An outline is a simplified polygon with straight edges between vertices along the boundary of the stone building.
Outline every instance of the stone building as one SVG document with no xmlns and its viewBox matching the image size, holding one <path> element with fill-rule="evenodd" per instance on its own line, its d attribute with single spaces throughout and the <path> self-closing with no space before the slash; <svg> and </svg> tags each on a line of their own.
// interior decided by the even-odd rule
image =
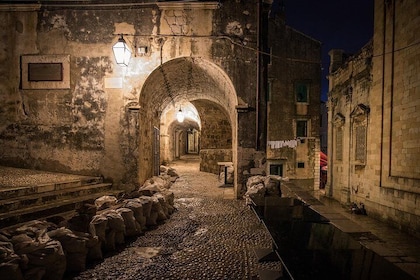
<svg viewBox="0 0 420 280">
<path fill-rule="evenodd" d="M 320 148 L 322 153 L 327 154 L 328 152 L 328 111 L 327 104 L 325 101 L 321 101 L 320 114 Z"/>
<path fill-rule="evenodd" d="M 364 204 L 368 214 L 390 223 L 413 234 L 418 235 L 420 227 L 419 203 L 420 193 L 420 128 L 420 112 L 418 108 L 420 100 L 420 66 L 419 62 L 420 50 L 418 36 L 420 30 L 419 20 L 420 6 L 416 0 L 403 1 L 397 0 L 389 1 L 375 0 L 374 37 L 358 54 L 347 58 L 342 49 L 330 51 L 331 61 L 330 65 L 328 107 L 329 120 L 328 147 L 328 179 L 326 194 L 343 203 L 351 203 Z"/>
<path fill-rule="evenodd" d="M 159 171 L 159 165 L 189 153 L 199 154 L 201 158 L 200 169 L 209 172 L 218 172 L 218 162 L 224 161 L 233 162 L 235 194 L 240 198 L 244 192 L 246 179 L 250 174 L 271 172 L 292 178 L 303 180 L 313 187 L 317 187 L 319 139 L 320 43 L 286 25 L 279 1 L 271 8 L 271 1 L 132 1 L 128 0 L 56 1 L 18 1 L 1 1 L 0 6 L 1 45 L 0 50 L 0 137 L 0 164 L 4 165 L 87 175 L 101 175 L 119 188 L 130 190 Z M 127 60 L 118 65 L 112 50 L 118 43 L 132 53 Z M 182 123 L 176 120 L 177 113 L 182 113 L 185 119 Z"/>
<path fill-rule="evenodd" d="M 319 163 L 320 141 L 319 137 L 320 117 L 320 98 L 321 86 L 320 82 L 321 74 L 320 60 L 321 54 L 321 43 L 284 24 L 280 17 L 276 20 L 270 21 L 268 35 L 268 45 L 272 54 L 272 60 L 268 63 L 267 122 L 267 173 L 276 174 L 298 180 L 301 185 L 312 189 L 319 187 Z"/>
</svg>

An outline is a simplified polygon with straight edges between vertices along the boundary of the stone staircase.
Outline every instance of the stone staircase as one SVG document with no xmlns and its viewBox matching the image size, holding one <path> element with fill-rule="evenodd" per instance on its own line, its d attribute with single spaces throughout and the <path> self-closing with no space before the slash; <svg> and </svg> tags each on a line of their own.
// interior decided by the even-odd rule
<svg viewBox="0 0 420 280">
<path fill-rule="evenodd" d="M 114 190 L 111 183 L 104 183 L 102 177 L 97 177 L 70 175 L 59 173 L 56 174 L 47 172 L 37 171 L 28 170 L 28 174 L 22 173 L 22 169 L 19 169 L 14 181 L 13 175 L 10 175 L 9 182 L 0 181 L 0 229 L 6 227 L 32 220 L 47 217 L 74 210 L 76 205 L 85 201 L 93 200 L 104 195 L 117 195 L 122 191 Z M 19 183 L 15 183 L 21 179 L 26 177 L 30 179 L 24 179 L 25 184 Z M 0 170 L 0 178 L 4 179 Z"/>
</svg>

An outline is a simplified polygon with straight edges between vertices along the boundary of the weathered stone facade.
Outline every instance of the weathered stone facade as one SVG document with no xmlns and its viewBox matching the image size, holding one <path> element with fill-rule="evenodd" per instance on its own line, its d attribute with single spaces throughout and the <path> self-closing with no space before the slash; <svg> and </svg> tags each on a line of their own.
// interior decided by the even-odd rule
<svg viewBox="0 0 420 280">
<path fill-rule="evenodd" d="M 379 218 L 418 236 L 420 229 L 419 197 L 420 193 L 420 141 L 420 112 L 418 106 L 420 99 L 420 66 L 419 62 L 420 50 L 418 43 L 420 6 L 416 0 L 403 1 L 397 0 L 389 1 L 375 0 L 374 36 L 372 42 L 368 43 L 358 54 L 345 61 L 340 61 L 343 57 L 343 51 L 337 50 L 331 51 L 331 63 L 329 79 L 330 90 L 328 100 L 329 113 L 328 182 L 326 190 L 328 195 L 344 203 L 355 202 L 364 204 L 369 215 Z"/>
<path fill-rule="evenodd" d="M 333 197 L 342 202 L 350 202 L 352 193 L 358 192 L 361 196 L 366 190 L 362 188 L 357 190 L 358 186 L 364 183 L 363 175 L 366 165 L 366 137 L 370 134 L 366 134 L 370 112 L 369 101 L 369 96 L 371 92 L 372 78 L 371 79 L 372 61 L 372 44 L 370 41 L 358 54 L 353 56 L 350 60 L 346 60 L 346 54 L 341 50 L 333 50 L 329 52 L 331 59 L 329 81 L 330 88 L 329 95 L 329 110 L 328 115 L 330 120 L 329 125 L 329 152 L 328 150 L 329 159 L 328 165 L 329 185 L 332 187 L 328 190 Z M 356 151 L 360 154 L 360 158 L 356 158 Z M 348 178 L 351 177 L 352 181 L 349 183 Z"/>
<path fill-rule="evenodd" d="M 306 62 L 320 60 L 319 43 L 288 27 L 278 17 L 269 19 L 270 2 L 225 1 L 221 2 L 183 1 L 104 1 L 3 1 L 0 6 L 1 43 L 0 54 L 0 72 L 3 78 L 0 82 L 0 164 L 5 165 L 88 175 L 101 175 L 118 187 L 132 189 L 156 173 L 161 162 L 169 161 L 187 152 L 189 141 L 200 141 L 195 148 L 220 150 L 231 149 L 231 160 L 234 164 L 235 190 L 239 198 L 245 191 L 246 176 L 255 165 L 255 156 L 265 152 L 267 140 L 296 139 L 294 119 L 301 118 L 311 121 L 303 151 L 288 151 L 287 165 L 292 167 L 286 176 L 313 180 L 316 161 L 318 113 L 310 109 L 319 110 L 319 65 Z M 290 101 L 288 96 L 297 80 L 311 80 L 310 100 L 302 113 L 296 113 L 295 100 Z M 127 68 L 117 65 L 111 48 L 122 35 L 133 53 Z M 187 118 L 183 124 L 177 124 L 174 117 L 179 109 L 193 108 L 200 118 Z M 268 79 L 274 80 L 273 100 L 267 116 Z M 296 172 L 296 159 L 305 162 L 305 167 Z M 194 140 L 185 140 L 193 128 L 196 134 Z M 265 50 L 272 47 L 272 65 Z M 35 71 L 29 67 L 46 67 L 51 70 Z M 285 160 L 280 154 L 268 157 Z M 294 75 L 286 76 L 280 74 L 286 70 Z M 61 65 L 62 73 L 52 70 Z M 278 113 L 274 106 L 282 108 Z"/>
<path fill-rule="evenodd" d="M 281 19 L 270 22 L 268 34 L 277 34 L 276 38 L 269 36 L 269 45 L 273 54 L 268 67 L 268 86 L 267 105 L 268 109 L 267 136 L 267 149 L 268 171 L 282 173 L 278 175 L 293 179 L 304 180 L 309 179 L 308 185 L 312 188 L 319 188 L 319 157 L 320 145 L 319 141 L 320 113 L 320 97 L 321 87 L 320 83 L 321 71 L 321 43 L 284 24 Z"/>
</svg>

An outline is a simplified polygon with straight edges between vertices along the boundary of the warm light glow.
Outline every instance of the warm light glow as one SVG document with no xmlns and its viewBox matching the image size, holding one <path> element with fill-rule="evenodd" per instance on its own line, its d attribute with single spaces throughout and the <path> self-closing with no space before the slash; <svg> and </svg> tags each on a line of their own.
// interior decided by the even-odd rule
<svg viewBox="0 0 420 280">
<path fill-rule="evenodd" d="M 178 121 L 178 122 L 182 123 L 183 122 L 185 117 L 184 114 L 180 108 L 179 111 L 178 111 L 176 116 Z"/>
<path fill-rule="evenodd" d="M 141 46 L 137 48 L 137 53 L 140 55 L 145 55 L 147 52 L 147 47 L 145 46 Z"/>
<path fill-rule="evenodd" d="M 130 58 L 131 58 L 131 52 L 128 46 L 123 38 L 122 34 L 118 41 L 113 47 L 113 50 L 115 58 L 117 64 L 124 66 L 128 66 Z"/>
</svg>

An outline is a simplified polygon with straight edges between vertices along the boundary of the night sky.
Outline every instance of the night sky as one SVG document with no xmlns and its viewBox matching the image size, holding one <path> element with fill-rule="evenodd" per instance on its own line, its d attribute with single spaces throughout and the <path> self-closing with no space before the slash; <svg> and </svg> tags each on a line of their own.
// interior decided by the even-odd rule
<svg viewBox="0 0 420 280">
<path fill-rule="evenodd" d="M 342 49 L 347 53 L 356 53 L 373 37 L 373 14 L 374 0 L 322 0 L 318 1 L 314 0 L 284 0 L 286 19 L 286 24 L 319 41 L 322 43 L 322 63 L 323 67 L 322 76 L 322 89 L 321 100 L 327 100 L 328 84 L 326 77 L 328 75 L 329 59 L 328 52 L 333 48 Z"/>
</svg>

